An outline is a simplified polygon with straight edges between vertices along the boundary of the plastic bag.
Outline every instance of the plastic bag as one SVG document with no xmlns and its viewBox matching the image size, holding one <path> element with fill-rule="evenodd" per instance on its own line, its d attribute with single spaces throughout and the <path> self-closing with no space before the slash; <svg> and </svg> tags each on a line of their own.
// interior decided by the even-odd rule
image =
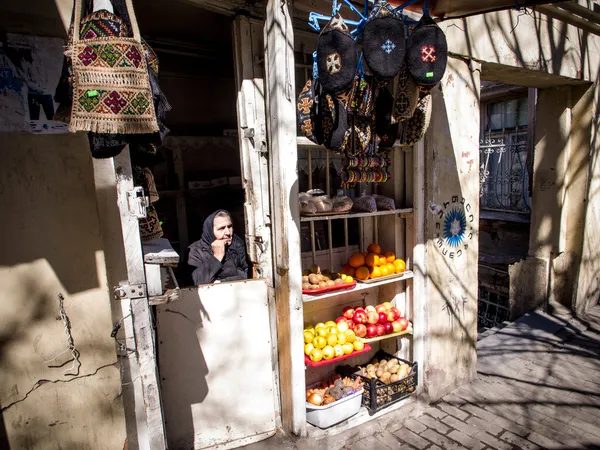
<svg viewBox="0 0 600 450">
<path fill-rule="evenodd" d="M 332 199 L 325 195 L 321 195 L 323 196 L 313 197 L 312 201 L 316 207 L 317 208 L 317 212 L 328 212 L 333 210 L 333 203 Z"/>
<path fill-rule="evenodd" d="M 359 212 L 373 212 L 377 211 L 377 207 L 375 199 L 370 195 L 366 195 L 364 192 L 359 198 L 354 201 L 353 210 Z"/>
<path fill-rule="evenodd" d="M 351 210 L 353 206 L 353 202 L 351 198 L 343 195 L 343 190 L 338 190 L 337 195 L 332 199 L 333 203 L 333 212 L 346 212 Z"/>
<path fill-rule="evenodd" d="M 379 195 L 373 195 L 373 199 L 374 198 L 376 202 L 376 206 L 378 211 L 382 211 L 386 210 L 391 211 L 395 211 L 395 203 L 394 199 L 385 196 Z"/>
<path fill-rule="evenodd" d="M 312 196 L 305 192 L 301 192 L 298 196 L 300 213 L 303 214 L 314 214 L 317 212 L 317 208 L 315 204 L 314 204 L 312 200 Z"/>
</svg>

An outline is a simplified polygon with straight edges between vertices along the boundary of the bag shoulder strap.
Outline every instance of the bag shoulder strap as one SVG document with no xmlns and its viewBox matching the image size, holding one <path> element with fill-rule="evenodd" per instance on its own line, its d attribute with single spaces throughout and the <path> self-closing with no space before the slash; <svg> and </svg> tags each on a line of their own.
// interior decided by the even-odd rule
<svg viewBox="0 0 600 450">
<path fill-rule="evenodd" d="M 73 35 L 72 37 L 73 43 L 80 41 L 80 28 L 82 8 L 82 0 L 75 0 L 74 3 L 73 20 L 72 18 Z M 131 30 L 133 35 L 133 39 L 137 42 L 141 44 L 141 38 L 132 0 L 125 0 L 127 10 L 129 17 Z"/>
</svg>

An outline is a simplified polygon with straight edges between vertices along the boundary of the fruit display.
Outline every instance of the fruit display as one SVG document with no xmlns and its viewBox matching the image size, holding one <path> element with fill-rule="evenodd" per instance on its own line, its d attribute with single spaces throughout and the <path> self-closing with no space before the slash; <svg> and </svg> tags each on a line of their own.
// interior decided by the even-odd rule
<svg viewBox="0 0 600 450">
<path fill-rule="evenodd" d="M 327 288 L 343 287 L 354 282 L 353 277 L 347 275 L 347 274 L 333 273 L 328 270 L 322 270 L 318 265 L 314 264 L 308 269 L 302 272 L 302 290 L 307 292 L 309 291 Z"/>
<path fill-rule="evenodd" d="M 397 358 L 382 351 L 380 351 L 372 361 L 367 365 L 363 367 L 359 367 L 354 371 L 354 375 L 360 377 L 364 382 L 363 403 L 369 410 L 372 414 L 409 396 L 416 391 L 418 381 L 417 364 Z"/>
<path fill-rule="evenodd" d="M 402 259 L 396 258 L 395 254 L 389 251 L 383 252 L 381 248 L 378 244 L 372 243 L 367 247 L 367 252 L 361 253 L 355 253 L 351 255 L 347 263 L 342 266 L 341 273 L 354 278 L 359 281 L 378 278 L 396 274 L 402 274 L 406 269 L 406 264 Z"/>
<path fill-rule="evenodd" d="M 309 389 L 306 392 L 306 399 L 308 403 L 317 406 L 328 405 L 351 395 L 362 389 L 363 384 L 360 378 L 357 377 L 353 380 L 347 377 L 342 378 L 338 375 L 327 381 L 323 381 L 320 387 Z"/>
<path fill-rule="evenodd" d="M 365 350 L 365 344 L 362 339 L 356 337 L 356 333 L 350 327 L 349 321 L 344 318 L 340 318 L 337 322 L 331 321 L 324 323 L 319 323 L 313 327 L 312 325 L 305 326 L 304 333 L 304 354 L 314 363 L 318 363 L 323 360 L 326 361 L 336 358 L 346 357 L 357 352 L 361 352 Z"/>
<path fill-rule="evenodd" d="M 349 328 L 360 338 L 365 338 L 369 339 L 407 330 L 411 323 L 402 315 L 399 309 L 389 302 L 385 302 L 375 306 L 369 305 L 364 308 L 359 306 L 355 308 L 348 306 L 342 310 L 342 315 L 336 321 L 344 319 L 347 323 Z"/>
<path fill-rule="evenodd" d="M 411 366 L 405 363 L 400 363 L 398 359 L 393 358 L 388 361 L 384 359 L 369 364 L 365 367 L 360 367 L 360 371 L 359 374 L 363 377 L 370 379 L 375 379 L 387 384 L 394 383 L 405 378 L 410 374 Z"/>
</svg>

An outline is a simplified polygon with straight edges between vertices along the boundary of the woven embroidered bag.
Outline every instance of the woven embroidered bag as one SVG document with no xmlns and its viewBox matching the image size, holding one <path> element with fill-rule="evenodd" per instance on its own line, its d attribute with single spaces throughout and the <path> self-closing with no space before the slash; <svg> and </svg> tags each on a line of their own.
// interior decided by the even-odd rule
<svg viewBox="0 0 600 450">
<path fill-rule="evenodd" d="M 126 0 L 126 4 L 133 37 L 101 37 L 81 38 L 80 33 L 82 5 L 82 0 L 75 0 L 71 37 L 68 52 L 72 62 L 73 78 L 73 103 L 69 128 L 72 132 L 81 131 L 116 134 L 140 134 L 153 133 L 159 130 L 148 76 L 147 63 L 131 0 Z"/>
</svg>

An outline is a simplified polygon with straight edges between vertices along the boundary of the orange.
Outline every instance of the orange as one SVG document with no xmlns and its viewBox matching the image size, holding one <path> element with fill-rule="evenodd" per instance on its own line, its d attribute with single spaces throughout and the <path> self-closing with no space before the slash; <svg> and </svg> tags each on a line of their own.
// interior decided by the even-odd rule
<svg viewBox="0 0 600 450">
<path fill-rule="evenodd" d="M 388 263 L 386 266 L 390 275 L 395 273 L 395 265 L 392 263 Z"/>
<path fill-rule="evenodd" d="M 359 253 L 364 256 L 362 257 L 366 257 L 368 254 L 368 252 L 363 252 Z"/>
<path fill-rule="evenodd" d="M 387 261 L 386 257 L 382 255 L 378 255 L 379 257 L 379 266 L 385 266 L 387 263 Z"/>
<path fill-rule="evenodd" d="M 369 277 L 369 269 L 365 266 L 360 266 L 356 271 L 355 277 L 359 280 L 367 280 Z"/>
<path fill-rule="evenodd" d="M 380 260 L 378 255 L 371 253 L 370 252 L 365 259 L 365 265 L 368 267 L 374 267 L 378 265 L 379 265 Z"/>
<path fill-rule="evenodd" d="M 350 265 L 355 268 L 358 268 L 365 265 L 365 258 L 362 254 L 358 253 L 354 253 L 350 258 L 349 261 L 349 265 Z"/>
<path fill-rule="evenodd" d="M 353 267 L 349 264 L 344 264 L 342 267 L 342 268 L 341 272 L 346 275 L 351 276 L 353 277 L 355 274 L 355 268 Z"/>
<path fill-rule="evenodd" d="M 386 266 L 382 266 L 380 267 L 382 276 L 385 276 L 390 275 L 389 269 L 386 264 Z"/>
<path fill-rule="evenodd" d="M 401 259 L 396 259 L 393 263 L 395 267 L 395 272 L 397 273 L 401 273 L 405 271 L 406 269 L 406 263 Z"/>
<path fill-rule="evenodd" d="M 373 267 L 370 273 L 371 278 L 377 278 L 381 276 L 382 276 L 382 274 L 381 267 L 375 266 L 377 267 Z"/>
<path fill-rule="evenodd" d="M 396 258 L 394 253 L 392 252 L 384 252 L 383 255 L 386 259 L 388 263 L 393 263 Z"/>
<path fill-rule="evenodd" d="M 367 251 L 370 253 L 374 253 L 378 254 L 381 253 L 381 248 L 378 244 L 374 243 L 373 243 L 368 246 Z"/>
</svg>

